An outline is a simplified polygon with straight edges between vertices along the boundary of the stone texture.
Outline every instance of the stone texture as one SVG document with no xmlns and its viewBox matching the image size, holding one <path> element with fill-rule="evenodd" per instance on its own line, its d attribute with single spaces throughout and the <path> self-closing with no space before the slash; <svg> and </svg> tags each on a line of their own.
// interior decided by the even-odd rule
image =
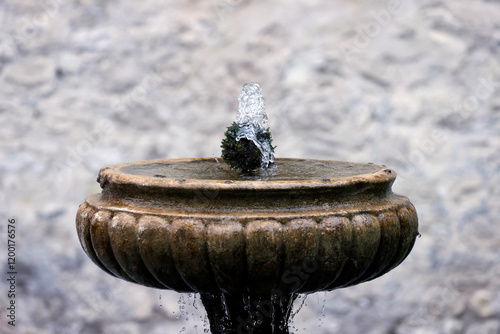
<svg viewBox="0 0 500 334">
<path fill-rule="evenodd" d="M 463 329 L 464 327 L 462 321 L 454 319 L 447 319 L 446 321 L 445 319 L 443 326 L 443 331 L 442 329 L 443 334 L 459 334 L 463 333 Z"/>
<path fill-rule="evenodd" d="M 1 81 L 4 88 L 4 92 L 14 94 L 17 92 L 31 93 L 40 92 L 45 94 L 50 93 L 53 88 L 56 73 L 55 70 L 55 64 L 53 60 L 47 57 L 41 57 L 28 57 L 19 59 L 15 62 L 10 63 L 3 69 Z"/>
<path fill-rule="evenodd" d="M 499 258 L 500 172 L 499 26 L 500 8 L 498 1 L 401 0 L 401 8 L 384 17 L 390 1 L 310 1 L 306 2 L 264 1 L 109 1 L 7 0 L 0 3 L 0 187 L 0 218 L 16 217 L 20 223 L 19 270 L 26 284 L 20 286 L 19 333 L 103 333 L 112 324 L 136 322 L 143 333 L 178 333 L 183 327 L 203 333 L 203 314 L 188 302 L 189 322 L 158 308 L 159 294 L 175 306 L 181 297 L 123 282 L 104 273 L 85 257 L 76 235 L 73 216 L 86 195 L 100 191 L 95 179 L 99 168 L 112 163 L 164 158 L 219 156 L 223 131 L 236 118 L 238 93 L 245 82 L 256 81 L 262 86 L 277 157 L 321 158 L 386 164 L 399 174 L 393 190 L 410 197 L 419 214 L 421 235 L 408 259 L 394 271 L 374 281 L 326 295 L 323 333 L 363 333 L 381 327 L 380 333 L 440 333 L 451 318 L 462 322 L 465 333 L 486 333 L 500 314 Z M 296 317 L 298 334 L 319 328 L 323 300 L 305 305 Z M 481 321 L 469 302 L 477 290 L 491 291 L 492 316 Z M 136 321 L 130 296 L 149 293 L 154 307 L 150 314 Z M 5 239 L 0 238 L 0 249 L 4 249 Z M 372 302 L 359 305 L 367 298 Z"/>
<path fill-rule="evenodd" d="M 471 296 L 470 303 L 471 307 L 476 314 L 482 318 L 487 318 L 491 316 L 493 312 L 491 305 L 492 299 L 492 295 L 489 291 L 485 290 L 478 290 Z"/>
<path fill-rule="evenodd" d="M 482 323 L 476 323 L 472 325 L 466 330 L 465 334 L 496 334 L 500 333 L 500 321 L 496 320 L 490 320 Z"/>
</svg>

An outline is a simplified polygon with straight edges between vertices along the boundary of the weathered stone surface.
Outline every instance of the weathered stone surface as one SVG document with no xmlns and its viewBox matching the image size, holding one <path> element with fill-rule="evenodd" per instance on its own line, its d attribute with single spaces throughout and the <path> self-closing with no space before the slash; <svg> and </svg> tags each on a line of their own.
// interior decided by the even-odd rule
<svg viewBox="0 0 500 334">
<path fill-rule="evenodd" d="M 491 307 L 492 299 L 492 294 L 487 290 L 482 289 L 475 292 L 471 297 L 470 301 L 470 305 L 475 313 L 482 318 L 486 318 L 490 317 L 493 313 L 492 306 Z"/>
<path fill-rule="evenodd" d="M 496 334 L 500 333 L 500 321 L 496 320 L 490 320 L 480 323 L 475 323 L 470 326 L 466 331 L 465 334 Z"/>
<path fill-rule="evenodd" d="M 24 57 L 7 65 L 2 72 L 1 81 L 6 93 L 14 94 L 17 92 L 30 92 L 34 93 L 38 92 L 45 93 L 51 92 L 54 87 L 55 73 L 55 63 L 51 58 L 38 56 L 36 57 Z"/>
<path fill-rule="evenodd" d="M 128 322 L 124 323 L 112 324 L 105 326 L 104 325 L 103 332 L 113 334 L 140 334 L 141 332 L 140 325 L 137 323 L 131 322 Z"/>
<path fill-rule="evenodd" d="M 464 326 L 462 321 L 454 319 L 448 319 L 444 321 L 443 328 L 443 334 L 459 334 L 463 333 Z"/>
</svg>

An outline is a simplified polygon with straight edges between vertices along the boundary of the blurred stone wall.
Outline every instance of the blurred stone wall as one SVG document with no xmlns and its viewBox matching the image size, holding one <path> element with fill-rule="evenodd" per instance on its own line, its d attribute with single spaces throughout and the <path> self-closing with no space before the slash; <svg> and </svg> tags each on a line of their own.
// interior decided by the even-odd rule
<svg viewBox="0 0 500 334">
<path fill-rule="evenodd" d="M 496 0 L 381 0 L 246 1 L 242 0 L 175 1 L 161 0 L 0 0 L 0 168 L 1 268 L 6 268 L 6 219 L 16 218 L 18 226 L 18 320 L 15 333 L 154 333 L 202 333 L 208 329 L 199 298 L 145 288 L 117 280 L 98 269 L 84 254 L 77 239 L 74 224 L 75 211 L 87 195 L 101 191 L 95 181 L 99 168 L 112 163 L 162 158 L 220 156 L 220 141 L 226 127 L 236 118 L 238 90 L 245 82 L 258 82 L 263 89 L 277 156 L 345 160 L 386 164 L 399 173 L 393 190 L 409 196 L 419 212 L 421 237 L 406 262 L 382 278 L 352 288 L 309 296 L 292 323 L 295 332 L 389 334 L 500 334 L 500 93 L 500 2 Z M 6 281 L 0 282 L 0 333 L 11 333 L 14 328 L 6 325 Z"/>
</svg>

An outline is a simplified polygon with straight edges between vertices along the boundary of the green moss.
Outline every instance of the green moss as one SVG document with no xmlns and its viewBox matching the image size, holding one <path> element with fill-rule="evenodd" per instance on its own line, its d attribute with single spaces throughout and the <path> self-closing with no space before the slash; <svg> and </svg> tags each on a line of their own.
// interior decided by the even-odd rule
<svg viewBox="0 0 500 334">
<path fill-rule="evenodd" d="M 235 121 L 227 129 L 225 133 L 225 137 L 222 141 L 221 145 L 222 151 L 222 159 L 233 169 L 239 169 L 244 172 L 250 172 L 261 167 L 261 152 L 253 142 L 242 137 L 238 142 L 236 139 L 237 134 L 240 127 Z M 272 140 L 271 134 L 268 127 L 268 129 L 259 131 L 256 135 L 259 142 L 268 141 L 273 153 L 275 147 L 271 146 Z"/>
</svg>

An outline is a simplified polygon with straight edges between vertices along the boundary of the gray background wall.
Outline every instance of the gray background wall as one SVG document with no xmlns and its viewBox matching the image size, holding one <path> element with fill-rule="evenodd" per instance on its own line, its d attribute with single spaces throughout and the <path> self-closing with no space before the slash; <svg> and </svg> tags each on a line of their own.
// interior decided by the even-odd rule
<svg viewBox="0 0 500 334">
<path fill-rule="evenodd" d="M 383 1 L 280 1 L 211 0 L 207 1 L 4 0 L 0 2 L 0 168 L 1 268 L 6 268 L 6 219 L 17 218 L 18 265 L 18 333 L 201 333 L 207 328 L 198 298 L 144 288 L 112 278 L 92 264 L 80 248 L 73 221 L 78 206 L 88 194 L 100 191 L 95 179 L 99 168 L 112 163 L 161 158 L 219 156 L 222 133 L 236 117 L 238 93 L 244 83 L 254 81 L 262 85 L 278 157 L 334 159 L 387 164 L 399 173 L 393 190 L 409 196 L 419 212 L 421 237 L 407 261 L 391 273 L 375 281 L 344 290 L 309 296 L 292 324 L 297 332 L 337 333 L 438 334 L 500 334 L 500 237 L 499 233 L 500 199 L 500 1 L 405 0 Z M 0 306 L 4 315 L 7 286 L 3 279 L 0 285 Z M 0 326 L 1 333 L 13 332 L 2 315 Z"/>
</svg>

